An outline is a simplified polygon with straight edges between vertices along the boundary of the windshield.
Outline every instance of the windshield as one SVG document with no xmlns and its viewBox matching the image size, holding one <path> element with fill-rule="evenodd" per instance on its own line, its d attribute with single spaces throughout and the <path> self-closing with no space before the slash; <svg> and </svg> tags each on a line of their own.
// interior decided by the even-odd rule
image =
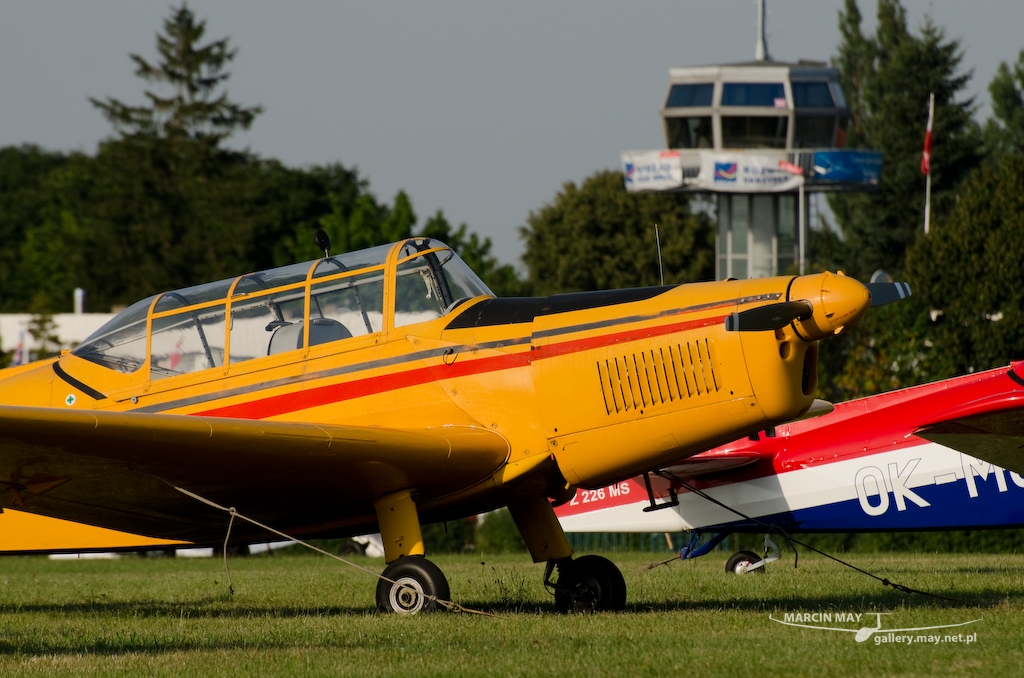
<svg viewBox="0 0 1024 678">
<path fill-rule="evenodd" d="M 438 241 L 424 238 L 408 241 L 401 251 L 396 272 L 395 317 L 394 326 L 398 327 L 430 320 L 446 315 L 465 301 L 481 295 L 495 296 L 454 251 Z"/>
<path fill-rule="evenodd" d="M 146 322 L 149 309 L 155 297 L 149 297 L 134 304 L 106 323 L 72 351 L 74 355 L 121 372 L 128 373 L 134 372 L 144 363 L 146 344 Z"/>
<path fill-rule="evenodd" d="M 133 373 L 149 361 L 152 380 L 238 363 L 316 345 L 383 331 L 385 263 L 393 245 L 385 245 L 164 293 L 137 302 L 104 325 L 71 352 L 78 357 L 124 373 Z M 469 298 L 493 293 L 451 249 L 436 240 L 420 238 L 405 242 L 399 255 L 395 326 L 441 317 Z M 152 336 L 147 337 L 147 322 Z"/>
</svg>

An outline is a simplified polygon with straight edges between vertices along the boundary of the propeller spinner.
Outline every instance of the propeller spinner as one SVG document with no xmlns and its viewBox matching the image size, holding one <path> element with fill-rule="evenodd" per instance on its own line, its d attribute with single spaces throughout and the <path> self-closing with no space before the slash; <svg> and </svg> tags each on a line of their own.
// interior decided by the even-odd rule
<svg viewBox="0 0 1024 678">
<path fill-rule="evenodd" d="M 813 341 L 841 331 L 857 322 L 867 309 L 895 302 L 911 296 L 909 284 L 902 282 L 876 282 L 865 285 L 841 274 L 822 273 L 793 279 L 787 294 L 797 299 L 767 304 L 732 314 L 725 319 L 726 331 L 775 331 L 793 323 L 798 335 L 807 341 Z"/>
</svg>

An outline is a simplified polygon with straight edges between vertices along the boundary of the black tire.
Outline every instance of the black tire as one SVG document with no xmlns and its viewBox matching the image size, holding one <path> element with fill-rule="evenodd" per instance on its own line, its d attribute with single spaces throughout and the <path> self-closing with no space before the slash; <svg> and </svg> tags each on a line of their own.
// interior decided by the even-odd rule
<svg viewBox="0 0 1024 678">
<path fill-rule="evenodd" d="M 588 612 L 621 611 L 625 608 L 626 596 L 626 585 L 620 570 L 610 561 L 600 556 L 588 555 L 559 566 L 558 584 L 555 590 L 555 598 L 556 608 L 561 612 Z"/>
<path fill-rule="evenodd" d="M 426 613 L 445 608 L 437 600 L 450 601 L 450 592 L 448 583 L 442 572 L 435 564 L 421 556 L 403 556 L 388 566 L 381 575 L 392 581 L 379 578 L 376 590 L 376 602 L 379 611 L 403 614 Z"/>
<path fill-rule="evenodd" d="M 727 561 L 725 568 L 725 572 L 739 575 L 747 572 L 746 567 L 750 565 L 761 561 L 763 558 L 750 551 L 741 551 L 732 555 Z M 765 569 L 763 566 L 753 572 L 764 573 Z"/>
</svg>

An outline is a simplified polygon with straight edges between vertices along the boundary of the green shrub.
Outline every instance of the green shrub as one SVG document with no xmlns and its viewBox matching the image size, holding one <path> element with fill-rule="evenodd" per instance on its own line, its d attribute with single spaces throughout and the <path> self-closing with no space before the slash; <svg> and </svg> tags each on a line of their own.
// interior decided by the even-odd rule
<svg viewBox="0 0 1024 678">
<path fill-rule="evenodd" d="M 507 508 L 503 508 L 486 514 L 476 528 L 476 546 L 478 552 L 487 554 L 504 553 L 514 553 L 526 551 L 526 545 Z"/>
</svg>

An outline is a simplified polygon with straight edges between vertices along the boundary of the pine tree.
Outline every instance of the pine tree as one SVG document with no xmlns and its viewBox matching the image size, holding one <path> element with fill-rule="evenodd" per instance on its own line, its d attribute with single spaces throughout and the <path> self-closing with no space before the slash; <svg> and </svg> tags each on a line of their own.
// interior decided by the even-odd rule
<svg viewBox="0 0 1024 678">
<path fill-rule="evenodd" d="M 996 74 L 989 86 L 989 90 L 992 102 L 993 116 L 986 124 L 985 129 L 986 144 L 991 156 L 995 157 L 1007 153 L 1024 153 L 1024 50 L 1021 50 L 1012 71 L 1005 61 L 1000 64 Z"/>
<path fill-rule="evenodd" d="M 905 11 L 897 0 L 878 0 L 878 27 L 875 36 L 865 37 L 860 28 L 861 17 L 855 0 L 846 0 L 845 11 L 840 12 L 841 45 L 833 64 L 840 69 L 841 82 L 851 110 L 850 145 L 875 149 L 884 152 L 882 177 L 877 192 L 832 195 L 830 201 L 846 240 L 842 258 L 846 272 L 865 280 L 878 268 L 897 276 L 903 270 L 905 253 L 922 230 L 925 180 L 919 169 L 930 93 L 935 93 L 935 111 L 932 140 L 932 215 L 939 219 L 953 207 L 956 189 L 981 161 L 982 141 L 980 129 L 972 118 L 974 107 L 972 98 L 958 99 L 972 76 L 958 71 L 963 54 L 958 40 L 947 40 L 943 30 L 927 20 L 916 37 L 907 30 Z"/>
<path fill-rule="evenodd" d="M 842 40 L 833 63 L 838 69 L 851 114 L 848 145 L 878 150 L 884 153 L 882 177 L 877 192 L 834 194 L 829 200 L 845 238 L 836 251 L 839 268 L 865 282 L 879 268 L 898 278 L 904 278 L 907 253 L 922 236 L 925 184 L 920 166 L 930 93 L 936 94 L 932 141 L 932 223 L 935 228 L 953 208 L 959 188 L 981 161 L 982 132 L 972 118 L 973 100 L 960 98 L 971 75 L 958 72 L 962 54 L 958 41 L 945 39 L 944 31 L 927 19 L 917 36 L 907 30 L 905 13 L 898 0 L 879 0 L 876 35 L 866 37 L 861 30 L 861 16 L 855 0 L 847 0 L 838 20 Z M 822 344 L 820 358 L 819 398 L 844 400 L 951 376 L 934 349 L 935 332 L 920 282 L 910 279 L 916 296 L 893 306 L 873 310 L 848 333 Z"/>
<path fill-rule="evenodd" d="M 186 136 L 192 139 L 205 139 L 215 144 L 239 129 L 248 129 L 262 108 L 258 106 L 246 108 L 228 100 L 226 92 L 215 93 L 231 75 L 223 69 L 235 58 L 237 50 L 229 49 L 227 37 L 201 46 L 199 42 L 205 33 L 206 21 L 198 21 L 184 3 L 164 23 L 164 35 L 157 35 L 157 48 L 162 60 L 154 65 L 136 53 L 129 56 L 137 67 L 135 73 L 149 84 L 170 86 L 173 92 L 170 96 L 162 96 L 148 89 L 145 93 L 150 102 L 150 106 L 132 106 L 108 97 L 105 101 L 89 99 L 124 136 Z"/>
<path fill-rule="evenodd" d="M 164 33 L 157 36 L 158 62 L 151 63 L 137 54 L 131 55 L 138 76 L 148 84 L 170 88 L 168 97 L 146 89 L 148 105 L 132 106 L 111 98 L 91 101 L 113 125 L 119 136 L 102 143 L 94 161 L 87 207 L 87 240 L 83 246 L 88 269 L 103 273 L 95 277 L 90 296 L 100 304 L 128 302 L 154 292 L 221 278 L 251 267 L 250 261 L 269 258 L 261 254 L 267 218 L 256 208 L 261 200 L 263 163 L 250 154 L 221 148 L 218 144 L 234 131 L 247 128 L 262 109 L 258 106 L 246 108 L 228 100 L 226 92 L 221 91 L 229 75 L 224 69 L 235 55 L 226 38 L 202 45 L 205 26 L 183 3 L 164 23 Z"/>
</svg>

